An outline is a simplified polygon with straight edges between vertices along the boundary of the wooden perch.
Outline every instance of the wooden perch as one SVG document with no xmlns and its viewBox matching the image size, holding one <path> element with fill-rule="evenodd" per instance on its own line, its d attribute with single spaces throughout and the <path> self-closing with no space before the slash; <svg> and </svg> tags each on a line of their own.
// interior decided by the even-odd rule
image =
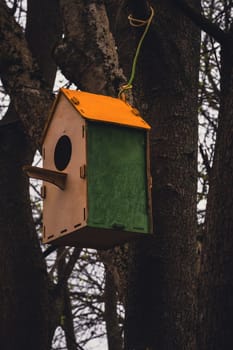
<svg viewBox="0 0 233 350">
<path fill-rule="evenodd" d="M 65 173 L 60 172 L 42 168 L 37 167 L 33 166 L 24 166 L 23 169 L 27 174 L 30 177 L 38 179 L 49 182 L 53 184 L 63 190 L 65 189 L 66 180 L 67 178 L 67 174 Z"/>
</svg>

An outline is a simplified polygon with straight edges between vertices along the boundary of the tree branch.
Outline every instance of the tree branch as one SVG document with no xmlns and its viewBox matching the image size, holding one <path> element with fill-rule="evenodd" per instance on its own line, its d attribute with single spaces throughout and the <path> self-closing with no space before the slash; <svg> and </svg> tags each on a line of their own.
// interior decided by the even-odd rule
<svg viewBox="0 0 233 350">
<path fill-rule="evenodd" d="M 82 249 L 80 248 L 75 248 L 69 260 L 64 267 L 63 266 L 62 272 L 59 277 L 59 281 L 57 285 L 57 289 L 61 289 L 65 286 L 67 281 L 71 274 L 75 264 L 80 255 Z M 65 261 L 63 258 L 63 263 L 65 263 Z"/>
<path fill-rule="evenodd" d="M 104 316 L 106 324 L 108 344 L 109 350 L 119 350 L 123 349 L 122 339 L 120 326 L 119 325 L 117 311 L 117 292 L 116 287 L 114 282 L 114 278 L 111 272 L 107 269 L 105 269 L 105 311 Z"/>
<path fill-rule="evenodd" d="M 173 3 L 186 15 L 199 27 L 223 46 L 226 43 L 227 39 L 227 34 L 214 23 L 213 23 L 200 13 L 198 13 L 195 9 L 188 5 L 186 1 L 184 0 L 171 0 L 172 4 Z"/>
<path fill-rule="evenodd" d="M 51 1 L 43 0 L 38 1 L 32 0 L 27 0 L 27 21 L 25 35 L 29 48 L 38 65 L 42 76 L 51 89 L 53 89 L 54 80 L 56 75 L 57 66 L 52 56 L 54 46 L 59 40 L 62 34 L 62 23 L 59 11 L 59 4 L 57 0 L 49 0 Z"/>
<path fill-rule="evenodd" d="M 24 36 L 22 29 L 17 23 L 6 5 L 5 1 L 0 0 L 0 73 L 5 91 L 9 94 L 14 107 L 34 145 L 36 145 L 39 149 L 41 136 L 47 116 L 47 112 L 49 109 L 53 100 L 53 97 L 49 89 L 43 81 L 37 65 L 33 59 Z"/>
<path fill-rule="evenodd" d="M 64 311 L 63 309 L 64 314 L 64 318 L 62 327 L 65 333 L 66 342 L 67 346 L 67 350 L 78 350 L 76 349 L 84 350 L 82 347 L 77 344 L 75 334 L 73 317 L 72 310 L 72 306 L 70 297 L 69 293 L 69 289 L 67 285 L 67 283 L 64 289 Z"/>
<path fill-rule="evenodd" d="M 207 175 L 210 176 L 211 168 L 210 163 L 208 157 L 201 144 L 200 144 L 199 148 L 203 161 L 205 167 L 207 172 Z"/>
<path fill-rule="evenodd" d="M 101 1 L 77 1 L 71 0 L 68 2 L 65 0 L 60 0 L 61 10 L 64 20 L 65 34 L 64 38 L 55 49 L 55 54 L 57 62 L 66 78 L 70 80 L 83 90 L 110 95 L 117 95 L 119 86 L 121 83 L 125 82 L 125 78 L 119 66 L 117 50 L 115 42 L 109 28 L 109 23 L 104 3 Z"/>
</svg>

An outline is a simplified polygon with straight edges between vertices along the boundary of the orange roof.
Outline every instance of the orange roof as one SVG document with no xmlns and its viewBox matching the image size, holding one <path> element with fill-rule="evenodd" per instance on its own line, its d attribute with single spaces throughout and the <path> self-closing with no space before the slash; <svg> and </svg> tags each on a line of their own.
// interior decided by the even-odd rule
<svg viewBox="0 0 233 350">
<path fill-rule="evenodd" d="M 63 94 L 77 111 L 81 114 L 83 118 L 90 120 L 104 122 L 113 123 L 127 126 L 149 130 L 151 128 L 147 122 L 139 115 L 139 111 L 120 99 L 107 96 L 84 92 L 77 90 L 72 90 L 61 88 L 57 97 L 54 102 L 48 119 L 43 132 L 42 137 L 41 143 L 43 143 L 45 138 L 52 119 L 57 105 L 59 101 L 59 97 Z"/>
<path fill-rule="evenodd" d="M 146 129 L 150 129 L 149 124 L 140 117 L 139 112 L 134 108 L 120 99 L 118 98 L 113 98 L 108 96 L 100 95 L 84 92 L 77 90 L 71 90 L 62 88 L 60 90 L 71 103 L 85 119 L 96 121 L 106 122 L 119 124 L 134 127 Z"/>
</svg>

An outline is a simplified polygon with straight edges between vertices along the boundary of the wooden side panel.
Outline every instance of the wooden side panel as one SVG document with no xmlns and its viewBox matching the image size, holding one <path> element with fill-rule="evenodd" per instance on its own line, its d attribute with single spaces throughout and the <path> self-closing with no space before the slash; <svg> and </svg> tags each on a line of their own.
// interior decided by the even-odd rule
<svg viewBox="0 0 233 350">
<path fill-rule="evenodd" d="M 88 206 L 89 204 L 88 226 L 95 227 L 146 233 L 150 232 L 150 225 L 148 211 L 147 163 L 146 165 L 147 149 L 147 136 L 144 130 L 130 128 L 101 123 L 89 122 L 87 131 L 88 167 Z"/>
<path fill-rule="evenodd" d="M 86 156 L 86 143 L 85 120 L 79 114 L 70 104 L 64 96 L 61 96 L 59 103 L 56 108 L 54 116 L 50 123 L 43 145 L 43 167 L 51 170 L 55 170 L 63 172 L 67 174 L 67 178 L 64 190 L 60 189 L 49 182 L 44 182 L 44 202 L 43 215 L 44 231 L 43 242 L 47 243 L 70 233 L 85 226 L 87 214 L 87 181 L 85 176 Z"/>
</svg>

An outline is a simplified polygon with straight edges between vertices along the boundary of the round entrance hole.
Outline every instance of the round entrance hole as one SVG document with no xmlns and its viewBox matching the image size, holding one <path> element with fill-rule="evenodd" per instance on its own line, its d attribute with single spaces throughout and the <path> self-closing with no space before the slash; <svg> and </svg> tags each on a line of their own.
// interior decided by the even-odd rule
<svg viewBox="0 0 233 350">
<path fill-rule="evenodd" d="M 54 155 L 54 162 L 57 169 L 61 171 L 65 169 L 67 166 L 71 158 L 72 150 L 72 144 L 70 139 L 68 136 L 64 135 L 65 136 L 60 137 L 56 145 Z"/>
</svg>

